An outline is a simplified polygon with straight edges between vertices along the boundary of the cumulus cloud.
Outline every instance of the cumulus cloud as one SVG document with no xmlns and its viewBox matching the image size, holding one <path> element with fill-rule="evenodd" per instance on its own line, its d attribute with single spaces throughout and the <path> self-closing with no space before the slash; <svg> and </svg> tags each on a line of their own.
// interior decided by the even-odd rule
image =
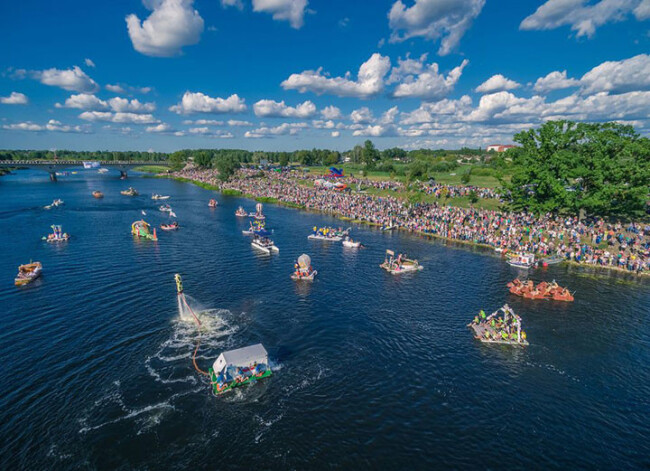
<svg viewBox="0 0 650 471">
<path fill-rule="evenodd" d="M 116 112 L 149 113 L 155 111 L 156 107 L 155 103 L 143 103 L 136 99 L 129 100 L 128 98 L 115 97 L 106 101 L 99 99 L 95 95 L 80 94 L 76 95 L 71 95 L 63 104 L 57 103 L 54 105 L 58 108 L 68 108 L 88 110 L 111 110 Z"/>
<path fill-rule="evenodd" d="M 298 133 L 299 129 L 309 126 L 305 123 L 284 123 L 274 127 L 268 127 L 264 126 L 247 132 L 244 135 L 245 138 L 265 138 L 286 135 L 294 135 Z"/>
<path fill-rule="evenodd" d="M 168 57 L 180 54 L 183 47 L 198 43 L 204 28 L 204 22 L 198 11 L 193 8 L 194 0 L 144 0 L 144 5 L 152 11 L 148 18 L 142 21 L 135 14 L 131 14 L 126 17 L 128 33 L 135 49 L 142 54 L 158 57 Z"/>
<path fill-rule="evenodd" d="M 330 77 L 322 72 L 322 67 L 315 71 L 308 70 L 298 74 L 293 74 L 280 84 L 286 90 L 292 89 L 304 93 L 309 91 L 318 94 L 331 94 L 343 97 L 350 97 L 367 98 L 379 94 L 384 88 L 383 80 L 390 68 L 390 59 L 375 52 L 369 59 L 360 66 L 356 81 L 352 80 L 349 73 L 342 77 Z"/>
<path fill-rule="evenodd" d="M 306 101 L 300 104 L 295 107 L 287 106 L 284 101 L 278 102 L 271 100 L 261 100 L 253 105 L 255 115 L 259 117 L 274 117 L 305 118 L 309 118 L 315 115 L 316 111 L 316 106 L 310 101 Z"/>
<path fill-rule="evenodd" d="M 23 105 L 29 102 L 28 98 L 25 94 L 13 91 L 9 96 L 4 97 L 0 97 L 0 104 L 19 105 Z"/>
<path fill-rule="evenodd" d="M 325 119 L 329 120 L 336 119 L 341 119 L 342 117 L 341 111 L 338 107 L 332 105 L 328 106 L 327 106 L 321 110 L 321 116 Z"/>
<path fill-rule="evenodd" d="M 104 121 L 105 122 L 139 124 L 158 124 L 160 121 L 150 114 L 140 114 L 128 112 L 115 112 L 117 113 L 106 111 L 85 111 L 79 115 L 79 118 L 87 121 L 96 122 Z"/>
<path fill-rule="evenodd" d="M 308 3 L 307 0 L 253 0 L 252 2 L 254 11 L 272 14 L 273 20 L 282 20 L 289 21 L 291 26 L 296 29 L 303 27 L 305 10 Z"/>
<path fill-rule="evenodd" d="M 414 4 L 408 7 L 401 0 L 397 0 L 393 5 L 388 15 L 390 27 L 392 31 L 390 41 L 395 42 L 403 41 L 415 37 L 423 37 L 434 41 L 441 40 L 440 47 L 438 51 L 438 55 L 446 55 L 454 50 L 467 30 L 471 27 L 473 21 L 480 13 L 486 0 L 415 0 Z"/>
<path fill-rule="evenodd" d="M 33 132 L 46 131 L 70 133 L 76 133 L 87 132 L 83 127 L 78 125 L 74 126 L 63 124 L 59 121 L 51 119 L 44 125 L 37 124 L 32 122 L 25 122 L 3 125 L 2 128 L 6 130 L 19 131 L 28 131 Z"/>
<path fill-rule="evenodd" d="M 352 111 L 350 118 L 354 123 L 369 123 L 373 121 L 374 117 L 372 111 L 367 107 L 362 107 L 362 108 Z"/>
<path fill-rule="evenodd" d="M 84 61 L 87 67 L 95 67 L 95 63 L 90 59 L 89 58 L 85 58 Z"/>
<path fill-rule="evenodd" d="M 217 120 L 199 119 L 197 120 L 185 120 L 184 119 L 183 124 L 190 125 L 194 125 L 203 126 L 208 125 L 217 126 L 221 126 L 225 124 L 225 122 L 223 121 Z"/>
<path fill-rule="evenodd" d="M 533 89 L 535 92 L 543 94 L 556 90 L 564 89 L 579 85 L 579 80 L 567 77 L 567 70 L 561 71 L 554 71 L 543 77 L 538 78 L 535 83 Z"/>
<path fill-rule="evenodd" d="M 159 124 L 154 126 L 150 126 L 146 127 L 145 131 L 149 133 L 166 133 L 173 132 L 174 130 L 172 126 L 170 124 L 166 123 L 161 123 Z"/>
<path fill-rule="evenodd" d="M 340 132 L 338 131 L 332 131 L 331 134 L 332 137 L 336 138 L 340 137 Z"/>
<path fill-rule="evenodd" d="M 597 28 L 609 22 L 624 21 L 632 12 L 640 20 L 647 19 L 650 15 L 650 2 L 646 0 L 601 0 L 593 3 L 588 0 L 548 0 L 532 14 L 524 19 L 520 25 L 520 30 L 546 30 L 555 29 L 562 26 L 570 26 L 572 31 L 576 32 L 577 37 L 593 37 Z"/>
<path fill-rule="evenodd" d="M 127 92 L 132 94 L 136 93 L 141 94 L 146 94 L 152 91 L 152 87 L 139 87 L 126 85 L 116 84 L 108 84 L 105 86 L 106 90 L 113 92 L 113 93 L 126 94 Z"/>
<path fill-rule="evenodd" d="M 234 120 L 230 119 L 232 120 L 228 120 L 227 124 L 230 126 L 235 127 L 243 127 L 252 126 L 253 124 L 252 122 L 241 120 Z"/>
<path fill-rule="evenodd" d="M 98 84 L 76 65 L 71 69 L 66 69 L 62 70 L 54 68 L 38 71 L 33 71 L 29 74 L 35 79 L 46 85 L 59 87 L 65 90 L 91 94 L 99 90 Z"/>
<path fill-rule="evenodd" d="M 607 61 L 595 67 L 584 75 L 579 82 L 583 88 L 583 93 L 588 94 L 604 91 L 612 93 L 618 93 L 636 90 L 646 90 L 650 89 L 650 55 L 645 54 L 641 54 L 631 58 L 619 61 Z"/>
<path fill-rule="evenodd" d="M 225 99 L 220 97 L 214 98 L 199 92 L 194 92 L 186 91 L 181 100 L 178 104 L 170 107 L 169 110 L 178 114 L 203 113 L 240 113 L 246 111 L 245 100 L 234 94 Z"/>
<path fill-rule="evenodd" d="M 392 136 L 397 134 L 394 126 L 390 125 L 376 125 L 368 126 L 364 128 L 353 131 L 353 136 L 381 137 Z"/>
<path fill-rule="evenodd" d="M 451 92 L 460 78 L 463 70 L 469 62 L 466 58 L 461 64 L 453 69 L 445 76 L 439 72 L 439 67 L 437 63 L 425 64 L 426 54 L 418 60 L 408 59 L 402 61 L 400 58 L 398 67 L 393 69 L 388 81 L 401 81 L 391 95 L 396 98 L 419 98 L 428 100 L 441 98 Z"/>
<path fill-rule="evenodd" d="M 490 93 L 498 91 L 505 91 L 515 89 L 520 87 L 521 85 L 515 81 L 511 80 L 500 74 L 498 74 L 491 77 L 476 88 L 476 92 L 483 93 Z"/>
<path fill-rule="evenodd" d="M 458 99 L 445 99 L 432 103 L 422 103 L 419 108 L 410 112 L 401 114 L 400 123 L 406 125 L 434 122 L 435 120 L 444 119 L 448 116 L 457 116 L 471 109 L 472 100 L 469 96 L 465 95 Z"/>
</svg>

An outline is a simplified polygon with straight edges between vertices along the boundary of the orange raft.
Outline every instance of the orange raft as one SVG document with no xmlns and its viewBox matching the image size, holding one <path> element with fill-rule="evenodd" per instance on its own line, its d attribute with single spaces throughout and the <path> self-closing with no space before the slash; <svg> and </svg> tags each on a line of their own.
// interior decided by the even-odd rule
<svg viewBox="0 0 650 471">
<path fill-rule="evenodd" d="M 534 282 L 530 280 L 523 282 L 518 278 L 507 284 L 510 293 L 519 296 L 529 299 L 550 299 L 558 301 L 564 301 L 569 302 L 574 301 L 574 298 L 567 288 L 560 287 L 554 280 L 552 283 L 542 282 L 535 286 Z"/>
</svg>

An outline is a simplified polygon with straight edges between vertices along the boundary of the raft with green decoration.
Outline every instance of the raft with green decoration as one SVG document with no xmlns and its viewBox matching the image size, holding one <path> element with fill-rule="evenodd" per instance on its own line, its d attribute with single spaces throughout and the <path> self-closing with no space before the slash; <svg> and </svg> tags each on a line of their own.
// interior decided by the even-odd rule
<svg viewBox="0 0 650 471">
<path fill-rule="evenodd" d="M 250 346 L 230 351 L 222 352 L 209 370 L 209 375 L 213 388 L 214 393 L 218 395 L 238 387 L 254 383 L 258 380 L 266 378 L 272 375 L 272 372 L 268 362 L 268 354 L 262 344 L 256 344 Z"/>
</svg>

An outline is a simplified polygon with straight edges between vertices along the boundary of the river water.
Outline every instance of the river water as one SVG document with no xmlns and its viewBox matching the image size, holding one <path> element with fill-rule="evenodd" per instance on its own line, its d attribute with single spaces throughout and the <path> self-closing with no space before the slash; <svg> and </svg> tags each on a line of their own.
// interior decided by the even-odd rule
<svg viewBox="0 0 650 471">
<path fill-rule="evenodd" d="M 345 224 L 328 216 L 269 205 L 264 208 L 280 254 L 271 256 L 259 255 L 240 232 L 248 223 L 233 216 L 239 204 L 253 211 L 254 201 L 224 196 L 176 181 L 131 176 L 127 181 L 87 171 L 49 183 L 46 173 L 26 170 L 0 179 L 0 289 L 2 378 L 0 388 L 0 469 L 268 469 L 529 468 L 647 468 L 650 464 L 650 282 L 629 276 L 560 265 L 530 273 L 535 281 L 554 279 L 576 291 L 575 303 L 524 300 L 510 296 L 504 285 L 519 273 L 489 251 L 354 225 L 352 234 L 368 247 L 361 250 L 306 239 L 313 226 Z M 186 292 L 205 325 L 197 361 L 206 370 L 222 350 L 262 342 L 268 350 L 276 373 L 270 379 L 221 397 L 212 396 L 208 381 L 194 370 L 191 359 L 197 337 L 196 325 L 178 320 L 173 273 L 182 273 Z M 481 345 L 465 326 L 481 308 L 491 313 L 507 301 L 521 316 L 531 344 L 527 349 Z M 159 242 L 133 240 L 129 224 L 142 217 L 156 226 L 168 219 L 149 197 L 153 192 L 167 194 L 182 227 L 175 233 L 159 233 Z M 387 247 L 420 259 L 424 271 L 395 277 L 378 268 Z M 290 281 L 293 262 L 302 253 L 309 253 L 319 274 L 311 286 Z M 12 286 L 18 264 L 39 259 L 44 266 L 43 278 L 23 289 Z M 74 237 L 65 245 L 50 245 L 39 240 L 55 222 Z M 143 195 L 131 199 L 118 192 L 132 185 Z M 63 208 L 43 210 L 56 197 L 65 200 Z M 220 207 L 209 210 L 207 201 L 216 196 Z M 106 198 L 96 201 L 90 192 L 102 190 Z"/>
</svg>

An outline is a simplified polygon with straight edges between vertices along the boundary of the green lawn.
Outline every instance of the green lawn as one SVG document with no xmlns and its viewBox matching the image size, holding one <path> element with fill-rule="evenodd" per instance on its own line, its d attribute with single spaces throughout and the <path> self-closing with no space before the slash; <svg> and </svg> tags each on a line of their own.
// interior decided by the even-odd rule
<svg viewBox="0 0 650 471">
<path fill-rule="evenodd" d="M 144 166 L 134 167 L 133 170 L 136 171 L 140 172 L 157 174 L 162 173 L 166 173 L 169 169 L 170 171 L 170 167 L 166 166 L 150 165 L 152 166 Z"/>
</svg>

